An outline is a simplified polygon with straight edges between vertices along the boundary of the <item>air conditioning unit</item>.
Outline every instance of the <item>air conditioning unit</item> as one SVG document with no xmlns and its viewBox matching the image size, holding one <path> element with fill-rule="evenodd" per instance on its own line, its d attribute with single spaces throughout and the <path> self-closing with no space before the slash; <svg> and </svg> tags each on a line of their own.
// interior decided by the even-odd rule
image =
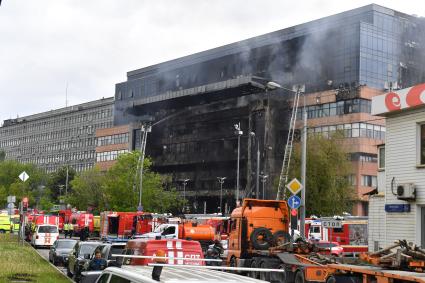
<svg viewBox="0 0 425 283">
<path fill-rule="evenodd" d="M 406 200 L 415 200 L 416 198 L 416 189 L 414 184 L 412 183 L 406 183 L 402 184 L 399 184 L 398 183 L 396 192 L 397 196 L 397 199 Z"/>
</svg>

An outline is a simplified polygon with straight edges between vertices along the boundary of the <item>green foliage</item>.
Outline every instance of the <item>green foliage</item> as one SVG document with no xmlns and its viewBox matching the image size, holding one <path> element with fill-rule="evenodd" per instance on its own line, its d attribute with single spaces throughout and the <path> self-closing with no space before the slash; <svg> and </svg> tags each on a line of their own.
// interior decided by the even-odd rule
<svg viewBox="0 0 425 283">
<path fill-rule="evenodd" d="M 83 172 L 76 176 L 74 180 L 71 183 L 73 189 L 68 198 L 66 198 L 67 202 L 76 207 L 80 208 L 81 210 L 85 210 L 89 207 L 93 208 L 97 211 L 101 211 L 105 210 L 106 199 L 104 189 L 105 179 L 105 175 L 98 168 L 94 168 Z"/>
<path fill-rule="evenodd" d="M 6 154 L 4 150 L 0 149 L 0 162 L 4 161 L 5 159 Z"/>
<path fill-rule="evenodd" d="M 139 197 L 139 182 L 137 165 L 140 155 L 139 151 L 126 154 L 120 155 L 116 163 L 105 173 L 96 168 L 78 174 L 71 183 L 73 189 L 67 198 L 67 202 L 81 210 L 85 210 L 90 207 L 97 211 L 109 210 L 120 211 L 136 211 Z M 178 193 L 174 190 L 165 190 L 163 185 L 167 180 L 163 176 L 150 170 L 151 162 L 147 157 L 144 162 L 142 204 L 145 211 L 154 212 L 168 212 L 183 206 Z"/>
<path fill-rule="evenodd" d="M 29 197 L 30 206 L 34 206 L 36 201 L 36 197 L 39 197 L 41 188 L 43 187 L 47 180 L 47 175 L 39 168 L 32 164 L 22 164 L 16 161 L 12 160 L 8 160 L 0 162 L 0 188 L 3 187 L 0 191 L 0 196 L 4 194 L 7 196 L 10 195 L 14 195 L 17 197 L 17 201 L 19 201 L 25 196 Z M 30 177 L 26 182 L 22 182 L 19 178 L 19 176 L 24 170 Z M 0 200 L 0 206 L 4 206 L 6 203 L 6 197 L 1 197 Z"/>
<path fill-rule="evenodd" d="M 52 200 L 51 193 L 50 189 L 46 188 L 47 189 L 44 189 L 39 199 L 39 207 L 41 210 L 48 211 L 52 208 L 55 203 Z"/>
<path fill-rule="evenodd" d="M 65 165 L 60 168 L 55 172 L 51 173 L 47 183 L 47 187 L 51 190 L 52 200 L 53 201 L 57 203 L 59 203 L 59 199 L 60 195 L 64 196 L 65 192 L 66 182 L 66 176 L 67 166 Z M 68 168 L 68 192 L 72 191 L 72 180 L 74 179 L 76 175 L 76 171 L 70 166 Z M 61 193 L 60 188 L 62 188 L 62 192 Z"/>
<path fill-rule="evenodd" d="M 139 152 L 134 152 L 122 155 L 118 159 L 117 163 L 107 172 L 105 189 L 109 206 L 111 210 L 128 211 L 134 211 L 137 207 L 139 195 L 139 187 L 140 179 L 136 178 L 137 166 L 140 154 Z M 164 190 L 163 185 L 166 180 L 161 175 L 150 170 L 151 162 L 148 157 L 144 161 L 144 165 L 142 199 L 142 204 L 145 211 L 158 212 L 167 212 L 182 206 L 178 193 L 174 190 L 168 191 Z"/>
<path fill-rule="evenodd" d="M 308 137 L 307 150 L 307 168 L 306 213 L 307 215 L 330 216 L 341 214 L 345 211 L 350 211 L 352 202 L 354 197 L 353 185 L 349 184 L 347 176 L 352 172 L 351 163 L 347 158 L 347 154 L 339 142 L 340 140 L 338 134 L 331 137 L 326 138 L 321 135 L 312 135 Z M 301 165 L 301 145 L 297 144 L 294 149 L 293 158 L 291 162 L 291 172 L 290 176 L 297 177 L 300 181 Z"/>
</svg>

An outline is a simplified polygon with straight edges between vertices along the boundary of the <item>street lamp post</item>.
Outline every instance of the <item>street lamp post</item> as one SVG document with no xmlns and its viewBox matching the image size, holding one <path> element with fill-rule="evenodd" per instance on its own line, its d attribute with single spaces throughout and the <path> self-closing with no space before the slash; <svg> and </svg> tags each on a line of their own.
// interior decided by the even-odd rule
<svg viewBox="0 0 425 283">
<path fill-rule="evenodd" d="M 299 96 L 300 93 L 304 93 L 303 97 L 304 101 L 303 106 L 303 122 L 301 146 L 302 150 L 301 155 L 302 159 L 301 164 L 301 181 L 303 185 L 303 188 L 301 192 L 300 220 L 300 233 L 303 238 L 305 238 L 305 214 L 306 208 L 305 210 L 306 188 L 306 155 L 307 133 L 307 115 L 306 108 L 305 85 L 297 85 L 296 90 L 292 89 L 288 89 L 275 82 L 268 82 L 266 87 L 273 89 L 278 88 L 283 89 L 294 92 Z M 295 107 L 299 107 L 297 102 Z M 279 185 L 278 191 L 280 188 L 280 183 Z M 284 187 L 287 184 L 283 184 Z"/>
<path fill-rule="evenodd" d="M 226 177 L 217 177 L 218 181 L 220 184 L 220 212 L 222 215 L 222 196 L 223 187 L 224 179 L 225 181 Z"/>
<path fill-rule="evenodd" d="M 254 138 L 256 142 L 257 146 L 256 166 L 256 198 L 259 199 L 260 199 L 259 194 L 259 184 L 260 166 L 260 155 L 259 142 L 258 138 L 254 132 L 250 132 L 250 136 Z"/>
<path fill-rule="evenodd" d="M 235 130 L 235 134 L 238 136 L 238 140 L 237 159 L 237 168 L 236 187 L 236 206 L 240 205 L 239 204 L 239 179 L 240 161 L 240 138 L 243 133 L 243 132 L 240 127 L 240 121 L 239 123 L 234 125 Z"/>
<path fill-rule="evenodd" d="M 183 185 L 183 199 L 184 197 L 183 211 L 184 213 L 184 208 L 186 204 L 186 188 L 185 190 L 188 181 L 190 181 L 190 179 L 184 179 L 183 181 L 182 179 Z"/>
<path fill-rule="evenodd" d="M 268 175 L 262 174 L 259 177 L 261 178 L 262 186 L 262 198 L 265 199 L 265 183 L 268 177 Z"/>
<path fill-rule="evenodd" d="M 151 130 L 151 126 L 146 124 L 142 124 L 141 129 L 141 154 L 139 160 L 140 166 L 139 193 L 138 211 L 143 211 L 142 201 L 143 177 L 143 169 L 145 154 L 146 145 L 148 132 L 152 131 Z"/>
</svg>

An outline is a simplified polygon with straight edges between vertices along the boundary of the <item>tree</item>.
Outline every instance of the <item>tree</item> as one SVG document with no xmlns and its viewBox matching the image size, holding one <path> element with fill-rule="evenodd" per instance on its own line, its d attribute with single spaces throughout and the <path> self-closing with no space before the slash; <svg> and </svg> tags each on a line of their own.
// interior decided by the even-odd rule
<svg viewBox="0 0 425 283">
<path fill-rule="evenodd" d="M 348 177 L 352 171 L 351 164 L 347 157 L 347 153 L 341 145 L 340 132 L 328 138 L 321 135 L 312 135 L 308 137 L 307 148 L 307 167 L 306 176 L 307 180 L 306 203 L 306 215 L 331 216 L 341 214 L 345 211 L 350 211 L 354 195 L 353 186 L 348 182 Z M 295 144 L 290 176 L 300 178 L 301 170 L 301 144 Z"/>
<path fill-rule="evenodd" d="M 54 202 L 59 203 L 59 196 L 65 194 L 66 180 L 66 174 L 67 166 L 65 165 L 61 167 L 56 171 L 52 173 L 51 174 L 47 183 L 47 187 L 50 189 L 53 203 Z M 75 177 L 76 175 L 76 171 L 70 166 L 69 165 L 68 172 L 68 192 L 69 194 L 72 190 L 72 181 Z M 61 190 L 62 187 L 62 192 Z"/>
<path fill-rule="evenodd" d="M 70 204 L 82 210 L 88 210 L 88 208 L 92 208 L 96 211 L 101 211 L 105 210 L 106 206 L 106 198 L 104 186 L 105 186 L 105 174 L 101 172 L 98 168 L 92 168 L 77 175 L 71 183 L 73 190 L 66 199 Z"/>
<path fill-rule="evenodd" d="M 2 190 L 2 194 L 10 195 L 14 195 L 17 197 L 17 201 L 19 201 L 25 196 L 29 197 L 30 205 L 32 206 L 40 200 L 41 194 L 41 190 L 44 186 L 47 180 L 47 174 L 39 168 L 33 164 L 22 164 L 16 161 L 12 160 L 6 160 L 0 163 L 0 187 L 5 187 Z M 30 176 L 28 180 L 24 182 L 19 179 L 19 175 L 24 171 Z M 0 206 L 4 206 L 6 203 L 6 199 L 0 199 Z"/>
<path fill-rule="evenodd" d="M 139 192 L 139 179 L 136 178 L 137 166 L 140 153 L 136 151 L 126 154 L 120 155 L 117 161 L 110 170 L 106 173 L 106 182 L 105 187 L 109 208 L 113 210 L 126 211 L 133 211 L 137 208 Z M 176 190 L 164 190 L 164 184 L 167 178 L 150 170 L 151 162 L 147 157 L 144 162 L 143 184 L 142 199 L 142 204 L 145 211 L 156 212 L 169 212 L 174 209 L 181 207 L 182 203 Z"/>
<path fill-rule="evenodd" d="M 4 161 L 5 159 L 6 154 L 4 150 L 2 149 L 0 149 L 0 162 Z"/>
</svg>

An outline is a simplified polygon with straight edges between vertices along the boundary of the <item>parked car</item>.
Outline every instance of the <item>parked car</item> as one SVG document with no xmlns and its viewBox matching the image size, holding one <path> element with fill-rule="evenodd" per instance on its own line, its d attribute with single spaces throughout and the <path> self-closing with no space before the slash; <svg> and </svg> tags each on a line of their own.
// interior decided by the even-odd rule
<svg viewBox="0 0 425 283">
<path fill-rule="evenodd" d="M 148 266 L 122 266 L 121 268 L 113 267 L 108 267 L 102 272 L 86 272 L 89 274 L 94 276 L 85 276 L 82 281 L 84 283 L 101 283 L 105 282 L 136 283 L 147 283 L 170 282 L 176 283 L 197 282 L 202 283 L 206 282 L 211 283 L 236 282 L 253 283 L 265 283 L 266 281 L 255 279 L 240 275 L 213 270 L 201 269 L 196 269 L 185 267 L 164 267 L 160 273 L 160 280 L 154 280 L 152 272 L 154 267 Z"/>
<path fill-rule="evenodd" d="M 99 246 L 96 250 L 100 250 L 102 256 L 100 257 L 104 259 L 108 262 L 108 266 L 116 264 L 116 257 L 111 256 L 114 254 L 122 254 L 123 251 L 126 246 L 126 242 L 119 242 L 115 243 L 103 243 L 105 244 Z M 90 260 L 86 261 L 82 270 L 87 271 L 89 270 L 89 266 L 90 262 L 95 256 L 95 251 L 93 251 L 92 256 L 91 254 Z"/>
<path fill-rule="evenodd" d="M 320 251 L 319 253 L 322 254 L 330 255 L 338 257 L 342 257 L 344 252 L 343 247 L 340 246 L 338 242 L 320 241 L 316 242 L 315 241 L 315 245 L 320 248 L 325 250 Z"/>
<path fill-rule="evenodd" d="M 75 281 L 78 281 L 82 268 L 87 260 L 89 260 L 94 251 L 100 246 L 104 244 L 104 243 L 97 241 L 87 241 L 83 242 L 79 241 L 74 247 L 70 253 L 68 258 L 67 273 L 68 276 L 74 278 Z"/>
<path fill-rule="evenodd" d="M 59 238 L 59 230 L 57 225 L 45 224 L 41 224 L 43 225 L 39 225 L 35 226 L 34 234 L 32 235 L 31 239 L 31 243 L 34 247 L 45 246 L 52 246 L 55 241 Z"/>
<path fill-rule="evenodd" d="M 53 263 L 55 265 L 62 264 L 66 266 L 68 262 L 68 258 L 69 254 L 77 243 L 79 241 L 72 239 L 59 239 L 54 242 L 54 243 L 49 252 L 49 261 Z"/>
</svg>

